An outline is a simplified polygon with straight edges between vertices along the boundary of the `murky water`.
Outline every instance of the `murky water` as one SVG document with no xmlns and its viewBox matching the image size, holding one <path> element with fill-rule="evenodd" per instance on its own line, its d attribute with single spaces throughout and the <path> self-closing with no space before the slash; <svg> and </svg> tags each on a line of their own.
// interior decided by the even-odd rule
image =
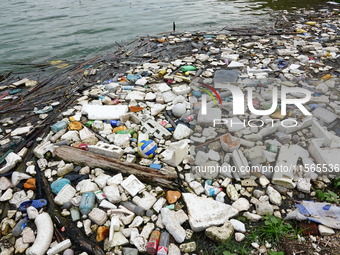
<svg viewBox="0 0 340 255">
<path fill-rule="evenodd" d="M 246 0 L 120 0 L 58 0 L 54 1 L 40 0 L 1 0 L 0 5 L 0 73 L 17 68 L 15 63 L 40 63 L 53 59 L 77 60 L 106 52 L 114 47 L 114 42 L 129 40 L 139 35 L 155 34 L 172 30 L 172 23 L 175 22 L 177 31 L 206 30 L 210 27 L 221 26 L 233 26 L 237 24 L 248 24 L 257 23 L 268 18 L 268 14 L 271 9 L 284 8 L 295 6 L 301 7 L 325 1 L 315 0 L 290 0 L 268 1 Z"/>
</svg>

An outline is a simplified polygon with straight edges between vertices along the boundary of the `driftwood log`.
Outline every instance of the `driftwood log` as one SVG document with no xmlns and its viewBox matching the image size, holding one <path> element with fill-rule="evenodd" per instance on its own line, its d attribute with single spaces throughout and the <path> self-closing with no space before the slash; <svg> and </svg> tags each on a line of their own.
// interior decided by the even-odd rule
<svg viewBox="0 0 340 255">
<path fill-rule="evenodd" d="M 65 161 L 74 163 L 79 165 L 88 166 L 93 168 L 96 167 L 101 168 L 109 172 L 115 173 L 119 172 L 128 175 L 133 174 L 139 179 L 144 182 L 150 184 L 158 185 L 165 188 L 174 189 L 178 189 L 178 185 L 175 181 L 179 179 L 176 172 L 165 171 L 163 170 L 158 170 L 136 164 L 121 161 L 116 159 L 101 155 L 91 152 L 82 150 L 68 146 L 62 146 L 56 148 L 54 152 L 55 156 Z"/>
</svg>

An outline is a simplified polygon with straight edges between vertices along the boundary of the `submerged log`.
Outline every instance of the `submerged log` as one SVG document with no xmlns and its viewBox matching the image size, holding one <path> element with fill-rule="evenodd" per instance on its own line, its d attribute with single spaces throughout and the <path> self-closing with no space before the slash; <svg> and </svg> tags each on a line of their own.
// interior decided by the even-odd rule
<svg viewBox="0 0 340 255">
<path fill-rule="evenodd" d="M 110 172 L 115 173 L 120 172 L 120 173 L 129 175 L 132 174 L 142 181 L 148 183 L 158 185 L 167 188 L 173 189 L 177 189 L 178 185 L 174 182 L 178 179 L 177 173 L 163 170 L 158 170 L 151 168 L 131 163 L 121 161 L 117 159 L 112 158 L 91 152 L 82 150 L 67 146 L 62 146 L 55 149 L 55 156 L 65 161 L 85 166 L 101 168 Z"/>
</svg>

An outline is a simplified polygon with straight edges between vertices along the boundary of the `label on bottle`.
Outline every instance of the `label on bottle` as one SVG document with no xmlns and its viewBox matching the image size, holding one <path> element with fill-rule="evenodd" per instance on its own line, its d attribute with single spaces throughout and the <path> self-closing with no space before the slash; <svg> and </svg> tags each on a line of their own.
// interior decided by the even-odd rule
<svg viewBox="0 0 340 255">
<path fill-rule="evenodd" d="M 168 253 L 168 248 L 163 246 L 159 246 L 157 251 L 157 255 L 164 255 Z"/>
<path fill-rule="evenodd" d="M 159 244 L 160 236 L 160 232 L 156 230 L 154 230 L 151 234 L 149 241 L 146 246 L 146 249 L 147 253 L 152 255 L 157 253 L 157 249 Z"/>
</svg>

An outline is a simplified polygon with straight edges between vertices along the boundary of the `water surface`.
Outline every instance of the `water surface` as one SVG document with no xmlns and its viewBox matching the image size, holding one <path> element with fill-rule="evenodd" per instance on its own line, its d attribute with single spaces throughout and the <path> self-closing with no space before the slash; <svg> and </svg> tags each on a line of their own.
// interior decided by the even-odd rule
<svg viewBox="0 0 340 255">
<path fill-rule="evenodd" d="M 52 59 L 78 60 L 100 54 L 114 48 L 114 42 L 130 40 L 140 35 L 155 34 L 172 30 L 172 23 L 175 22 L 178 31 L 188 31 L 207 30 L 212 27 L 236 26 L 244 24 L 248 25 L 263 22 L 269 17 L 268 13 L 273 9 L 288 8 L 294 6 L 303 7 L 325 1 L 315 0 L 289 0 L 269 1 L 247 0 L 134 0 L 127 1 L 123 0 L 58 0 L 54 1 L 42 0 L 2 0 L 0 4 L 0 73 L 5 71 L 19 68 L 14 64 L 21 63 L 27 64 L 34 63 L 42 63 Z"/>
</svg>

